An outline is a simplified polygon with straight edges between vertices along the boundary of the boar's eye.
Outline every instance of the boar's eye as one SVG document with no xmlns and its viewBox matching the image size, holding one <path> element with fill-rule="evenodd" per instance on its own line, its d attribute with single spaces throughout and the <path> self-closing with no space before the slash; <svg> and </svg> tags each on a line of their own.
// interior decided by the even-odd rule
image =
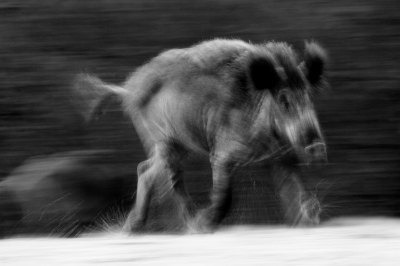
<svg viewBox="0 0 400 266">
<path fill-rule="evenodd" d="M 288 110 L 290 109 L 290 105 L 288 97 L 285 93 L 280 93 L 278 96 L 278 103 L 286 109 L 284 110 Z"/>
<path fill-rule="evenodd" d="M 280 82 L 281 82 L 281 78 L 274 64 L 271 59 L 262 57 L 260 58 L 254 58 L 251 62 L 249 68 L 249 75 L 252 82 L 256 90 L 267 90 L 265 89 L 271 90 L 272 93 L 275 93 Z"/>
</svg>

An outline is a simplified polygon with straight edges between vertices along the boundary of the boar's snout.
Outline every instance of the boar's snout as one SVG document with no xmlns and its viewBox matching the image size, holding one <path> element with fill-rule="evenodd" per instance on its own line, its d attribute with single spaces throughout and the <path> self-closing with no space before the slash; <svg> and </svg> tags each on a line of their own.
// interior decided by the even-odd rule
<svg viewBox="0 0 400 266">
<path fill-rule="evenodd" d="M 323 163 L 327 161 L 327 158 L 326 145 L 324 142 L 320 141 L 316 141 L 311 144 L 305 147 L 305 151 L 306 161 L 308 163 Z"/>
</svg>

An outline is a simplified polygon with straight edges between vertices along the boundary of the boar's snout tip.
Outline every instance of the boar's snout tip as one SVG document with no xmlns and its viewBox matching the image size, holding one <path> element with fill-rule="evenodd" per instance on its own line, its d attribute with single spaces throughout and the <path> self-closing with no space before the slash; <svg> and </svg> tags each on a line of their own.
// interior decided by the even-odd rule
<svg viewBox="0 0 400 266">
<path fill-rule="evenodd" d="M 324 142 L 314 142 L 314 143 L 305 147 L 305 154 L 307 163 L 323 163 L 327 162 L 327 158 L 326 145 Z"/>
</svg>

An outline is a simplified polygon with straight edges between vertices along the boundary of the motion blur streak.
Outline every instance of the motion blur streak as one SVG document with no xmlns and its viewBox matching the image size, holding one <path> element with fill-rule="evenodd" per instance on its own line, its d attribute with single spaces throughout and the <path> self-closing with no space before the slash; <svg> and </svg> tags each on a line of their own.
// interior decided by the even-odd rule
<svg viewBox="0 0 400 266">
<path fill-rule="evenodd" d="M 3 0 L 0 4 L 0 180 L 6 180 L 30 158 L 38 156 L 50 157 L 64 152 L 95 150 L 114 150 L 115 154 L 100 163 L 104 171 L 130 170 L 126 180 L 131 180 L 129 196 L 124 204 L 129 208 L 134 202 L 131 192 L 136 190 L 135 167 L 147 158 L 131 122 L 123 113 L 117 101 L 112 97 L 105 100 L 104 105 L 109 111 L 103 115 L 98 113 L 95 120 L 87 128 L 76 107 L 79 102 L 71 86 L 76 73 L 91 73 L 107 83 L 122 84 L 133 70 L 165 50 L 186 47 L 202 41 L 217 38 L 240 39 L 254 43 L 263 43 L 271 40 L 288 42 L 301 55 L 304 48 L 304 40 L 315 40 L 328 51 L 327 77 L 331 87 L 313 96 L 328 155 L 328 163 L 318 168 L 305 166 L 301 169 L 307 179 L 301 181 L 320 202 L 322 224 L 335 217 L 347 215 L 379 215 L 398 217 L 400 208 L 400 140 L 400 90 L 400 25 L 398 0 L 311 1 L 239 0 L 232 1 L 218 0 L 186 1 L 138 0 L 134 1 L 120 0 L 65 0 L 61 1 Z M 232 181 L 232 207 L 222 221 L 221 225 L 250 224 L 280 224 L 284 215 L 271 182 L 265 178 L 271 172 L 258 165 L 244 167 Z M 211 186 L 211 171 L 207 159 L 189 158 L 184 166 L 186 187 L 196 209 L 208 206 Z M 55 196 L 48 202 L 40 203 L 26 193 L 26 202 L 38 203 L 39 220 L 43 210 L 60 211 L 56 225 L 70 217 L 67 213 L 86 206 L 117 210 L 121 204 L 89 204 L 81 203 L 85 197 L 77 197 L 70 208 L 49 208 L 49 203 L 66 195 Z M 174 217 L 167 202 L 155 200 L 150 203 L 147 230 L 163 231 Z M 387 233 L 370 245 L 365 246 L 364 258 L 372 258 L 376 249 L 377 258 L 396 244 L 397 234 L 388 232 L 389 224 L 378 221 L 376 227 L 366 232 L 377 232 L 380 228 Z M 6 216 L 13 221 L 21 206 L 14 201 L 13 192 L 6 191 L 0 197 L 1 212 L 0 222 L 13 229 L 14 222 L 4 222 Z M 353 235 L 351 226 L 339 235 L 335 232 L 320 235 L 342 243 L 347 239 L 344 235 Z M 92 182 L 87 188 L 101 195 L 108 195 L 105 187 L 95 190 Z M 40 230 L 46 224 L 34 225 L 25 231 L 31 234 Z M 39 188 L 47 182 L 38 182 L 39 192 L 32 195 L 47 195 L 47 188 Z M 32 189 L 33 180 L 21 185 L 21 189 Z M 360 234 L 352 247 L 362 247 Z M 332 252 L 343 244 L 325 246 Z M 26 212 L 23 216 L 28 225 L 32 216 Z M 298 245 L 300 249 L 319 242 L 307 241 L 307 245 Z M 347 256 L 351 256 L 354 249 L 348 249 Z M 84 215 L 73 220 L 84 220 Z M 107 216 L 99 214 L 100 221 Z M 288 236 L 286 243 L 294 242 Z M 44 212 L 42 221 L 48 219 Z"/>
</svg>

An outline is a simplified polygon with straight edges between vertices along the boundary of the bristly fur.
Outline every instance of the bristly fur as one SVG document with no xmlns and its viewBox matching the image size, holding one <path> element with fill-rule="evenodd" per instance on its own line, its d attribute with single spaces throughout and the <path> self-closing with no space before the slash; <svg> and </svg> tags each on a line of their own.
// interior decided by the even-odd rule
<svg viewBox="0 0 400 266">
<path fill-rule="evenodd" d="M 274 56 L 277 61 L 278 65 L 283 68 L 285 75 L 284 80 L 287 86 L 294 88 L 301 88 L 305 86 L 302 75 L 300 72 L 298 67 L 299 63 L 299 59 L 298 55 L 294 50 L 291 45 L 284 42 L 272 42 L 265 44 L 268 49 Z"/>
</svg>

